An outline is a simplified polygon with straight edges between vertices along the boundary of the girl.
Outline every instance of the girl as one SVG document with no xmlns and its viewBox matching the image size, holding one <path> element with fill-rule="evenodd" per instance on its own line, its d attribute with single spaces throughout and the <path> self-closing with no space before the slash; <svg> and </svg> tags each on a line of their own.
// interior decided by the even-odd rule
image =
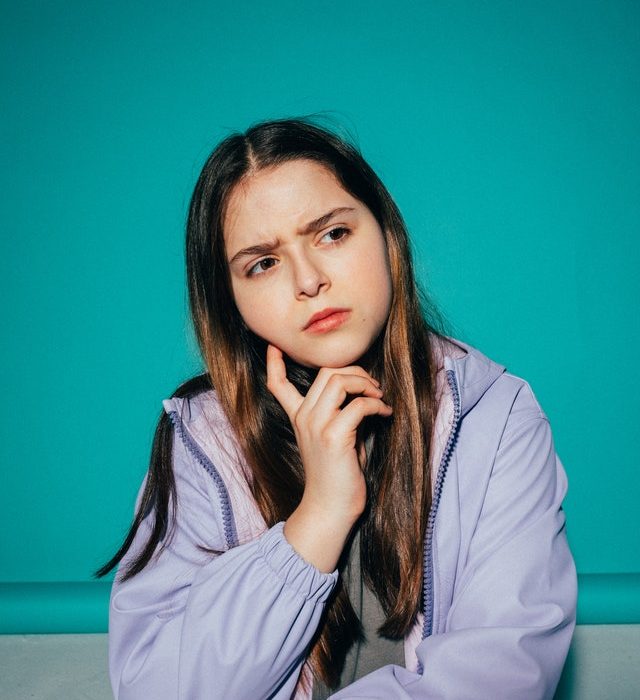
<svg viewBox="0 0 640 700">
<path fill-rule="evenodd" d="M 208 159 L 196 184 L 188 215 L 186 253 L 190 309 L 207 372 L 184 383 L 163 405 L 147 474 L 139 492 L 134 521 L 121 548 L 98 576 L 120 564 L 111 594 L 109 634 L 111 684 L 118 700 L 305 698 L 552 698 L 575 626 L 576 572 L 566 537 L 562 503 L 568 484 L 546 417 L 528 383 L 467 344 L 446 335 L 432 305 L 420 306 L 404 222 L 388 191 L 354 146 L 308 119 L 265 121 L 223 140 Z"/>
</svg>

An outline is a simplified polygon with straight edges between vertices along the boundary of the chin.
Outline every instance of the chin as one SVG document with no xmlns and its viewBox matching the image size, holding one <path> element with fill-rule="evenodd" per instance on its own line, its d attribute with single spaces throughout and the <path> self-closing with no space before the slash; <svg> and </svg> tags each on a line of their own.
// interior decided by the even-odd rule
<svg viewBox="0 0 640 700">
<path fill-rule="evenodd" d="M 328 349 L 303 355 L 290 355 L 295 361 L 304 366 L 316 369 L 323 367 L 334 368 L 340 368 L 352 365 L 357 365 L 359 360 L 365 353 L 366 349 L 361 352 L 352 350 L 348 351 L 345 347 L 333 350 Z"/>
</svg>

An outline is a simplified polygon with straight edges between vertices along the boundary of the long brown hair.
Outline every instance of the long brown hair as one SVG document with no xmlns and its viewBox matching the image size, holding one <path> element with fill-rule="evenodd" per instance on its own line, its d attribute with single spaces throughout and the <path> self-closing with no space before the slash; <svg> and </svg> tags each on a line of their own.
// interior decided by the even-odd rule
<svg viewBox="0 0 640 700">
<path fill-rule="evenodd" d="M 345 190 L 369 208 L 384 233 L 390 262 L 393 296 L 390 314 L 384 329 L 359 363 L 385 387 L 385 401 L 393 406 L 393 419 L 366 418 L 361 431 L 373 437 L 373 445 L 364 468 L 369 503 L 361 519 L 361 562 L 364 579 L 379 600 L 386 617 L 379 633 L 398 640 L 411 628 L 421 604 L 423 541 L 431 499 L 429 455 L 436 410 L 435 366 L 430 344 L 435 336 L 445 336 L 444 320 L 428 297 L 416 286 L 406 226 L 389 192 L 353 143 L 307 118 L 261 121 L 242 133 L 234 133 L 219 143 L 204 165 L 191 198 L 187 222 L 186 259 L 191 322 L 208 372 L 181 386 L 174 395 L 187 396 L 214 387 L 252 475 L 251 481 L 254 498 L 268 526 L 287 519 L 298 505 L 304 489 L 304 470 L 287 414 L 266 388 L 265 342 L 249 330 L 238 311 L 233 298 L 224 245 L 223 226 L 230 195 L 236 185 L 259 170 L 297 159 L 310 159 L 328 168 Z M 96 575 L 104 575 L 124 556 L 142 519 L 153 510 L 156 528 L 145 549 L 129 566 L 123 578 L 131 577 L 147 565 L 175 515 L 175 487 L 165 448 L 169 427 L 163 416 L 156 432 L 147 486 L 130 532 L 118 553 Z M 339 578 L 308 657 L 314 674 L 332 688 L 338 683 L 348 648 L 361 634 L 361 625 L 350 603 L 346 589 Z M 286 359 L 288 378 L 305 394 L 317 372 Z"/>
</svg>

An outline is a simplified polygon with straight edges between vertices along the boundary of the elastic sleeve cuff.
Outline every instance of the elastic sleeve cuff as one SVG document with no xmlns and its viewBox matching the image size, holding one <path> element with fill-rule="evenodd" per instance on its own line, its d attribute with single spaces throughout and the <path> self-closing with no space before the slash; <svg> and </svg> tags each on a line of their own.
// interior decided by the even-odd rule
<svg viewBox="0 0 640 700">
<path fill-rule="evenodd" d="M 324 603 L 329 596 L 338 579 L 338 570 L 328 573 L 322 572 L 302 558 L 290 544 L 284 535 L 284 521 L 280 521 L 268 530 L 261 538 L 259 551 L 265 562 L 277 577 L 306 599 Z"/>
</svg>

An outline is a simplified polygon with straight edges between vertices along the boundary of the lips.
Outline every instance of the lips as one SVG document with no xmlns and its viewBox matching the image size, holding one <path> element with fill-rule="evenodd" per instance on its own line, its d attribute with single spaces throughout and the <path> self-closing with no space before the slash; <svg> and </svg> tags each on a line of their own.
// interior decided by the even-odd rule
<svg viewBox="0 0 640 700">
<path fill-rule="evenodd" d="M 303 330 L 312 330 L 331 327 L 339 324 L 344 320 L 350 312 L 350 310 L 345 308 L 327 308 L 311 316 Z"/>
</svg>

